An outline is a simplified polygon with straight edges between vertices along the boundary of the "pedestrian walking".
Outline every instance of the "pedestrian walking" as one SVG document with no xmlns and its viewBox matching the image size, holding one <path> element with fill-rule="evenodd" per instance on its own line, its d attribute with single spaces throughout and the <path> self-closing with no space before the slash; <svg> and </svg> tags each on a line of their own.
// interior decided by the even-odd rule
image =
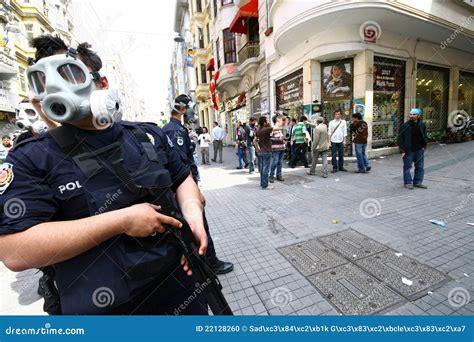
<svg viewBox="0 0 474 342">
<path fill-rule="evenodd" d="M 225 138 L 225 131 L 219 126 L 217 122 L 213 122 L 212 138 L 213 146 L 214 158 L 210 160 L 214 162 L 216 162 L 217 158 L 218 153 L 219 155 L 219 163 L 223 162 L 222 156 L 223 150 L 223 141 Z"/>
<path fill-rule="evenodd" d="M 307 133 L 306 126 L 304 122 L 308 120 L 303 114 L 297 124 L 293 126 L 292 131 L 292 139 L 294 147 L 294 152 L 293 150 L 292 157 L 288 165 L 292 168 L 296 167 L 297 163 L 301 160 L 303 163 L 305 168 L 309 168 L 309 166 L 306 158 L 307 144 L 308 140 L 307 139 Z"/>
<path fill-rule="evenodd" d="M 199 135 L 198 139 L 200 146 L 201 155 L 201 159 L 202 165 L 210 165 L 209 156 L 209 146 L 211 139 L 210 135 L 209 135 L 207 127 L 203 127 L 203 132 Z"/>
<path fill-rule="evenodd" d="M 352 114 L 350 130 L 352 137 L 352 141 L 355 145 L 355 149 L 358 169 L 355 173 L 366 173 L 371 170 L 371 166 L 370 162 L 367 157 L 366 152 L 368 133 L 368 126 L 366 122 L 362 120 L 362 115 L 359 113 Z"/>
<path fill-rule="evenodd" d="M 332 166 L 333 168 L 332 173 L 336 173 L 338 171 L 348 171 L 344 167 L 344 145 L 345 139 L 347 135 L 347 125 L 345 120 L 341 119 L 341 112 L 339 108 L 334 111 L 335 118 L 331 121 L 330 121 L 328 130 L 330 138 L 332 159 Z"/>
<path fill-rule="evenodd" d="M 255 136 L 257 128 L 256 125 L 256 118 L 252 116 L 249 120 L 249 124 L 246 128 L 247 142 L 247 146 L 249 153 L 249 157 L 248 161 L 249 167 L 249 174 L 250 174 L 254 173 L 255 169 L 255 165 L 256 153 L 255 147 L 253 143 L 253 140 Z"/>
<path fill-rule="evenodd" d="M 255 141 L 257 145 L 257 149 L 259 156 L 261 164 L 260 175 L 260 185 L 263 190 L 269 190 L 274 188 L 268 185 L 269 181 L 269 176 L 272 159 L 272 151 L 271 134 L 274 130 L 278 130 L 278 128 L 272 128 L 269 124 L 267 119 L 264 115 L 259 118 Z"/>
<path fill-rule="evenodd" d="M 410 120 L 406 122 L 401 126 L 398 141 L 399 148 L 403 161 L 403 175 L 405 188 L 409 189 L 418 188 L 427 189 L 427 186 L 423 184 L 424 172 L 424 153 L 427 143 L 426 126 L 421 120 L 422 111 L 418 108 L 413 108 L 410 112 Z M 415 167 L 414 177 L 412 180 L 411 171 L 413 163 Z"/>
<path fill-rule="evenodd" d="M 274 130 L 271 135 L 272 153 L 272 159 L 269 180 L 270 183 L 274 183 L 275 178 L 279 181 L 284 181 L 282 174 L 282 161 L 285 150 L 285 138 L 283 134 L 282 129 L 285 125 L 285 117 L 282 115 L 277 115 L 273 117 L 274 127 L 280 130 Z"/>
<path fill-rule="evenodd" d="M 240 169 L 247 168 L 249 165 L 247 158 L 247 135 L 245 131 L 244 127 L 242 127 L 242 123 L 239 120 L 236 124 L 235 139 L 237 152 L 236 153 L 238 158 L 238 162 L 239 164 L 237 168 L 236 166 L 236 169 Z"/>
<path fill-rule="evenodd" d="M 328 133 L 328 129 L 326 124 L 324 124 L 324 120 L 321 116 L 316 119 L 316 127 L 313 128 L 313 134 L 312 157 L 312 162 L 310 170 L 306 173 L 309 175 L 316 175 L 316 169 L 319 156 L 322 160 L 322 177 L 327 179 L 328 175 L 328 163 L 327 159 L 330 146 Z"/>
</svg>

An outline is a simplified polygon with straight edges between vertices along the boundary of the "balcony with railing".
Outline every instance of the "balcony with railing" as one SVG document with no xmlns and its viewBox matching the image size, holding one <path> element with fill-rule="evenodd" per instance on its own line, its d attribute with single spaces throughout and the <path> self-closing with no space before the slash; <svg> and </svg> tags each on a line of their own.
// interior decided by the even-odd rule
<svg viewBox="0 0 474 342">
<path fill-rule="evenodd" d="M 257 42 L 248 42 L 239 50 L 238 55 L 238 61 L 239 69 L 242 73 L 246 72 L 250 69 L 258 67 L 259 62 L 260 48 L 260 44 L 257 40 Z"/>
</svg>

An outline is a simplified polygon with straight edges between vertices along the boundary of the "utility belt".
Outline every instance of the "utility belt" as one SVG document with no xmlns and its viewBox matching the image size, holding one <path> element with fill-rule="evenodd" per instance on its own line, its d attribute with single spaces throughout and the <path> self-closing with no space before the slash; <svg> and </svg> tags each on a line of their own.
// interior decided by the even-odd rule
<svg viewBox="0 0 474 342">
<path fill-rule="evenodd" d="M 121 234 L 71 259 L 54 265 L 54 274 L 49 270 L 48 281 L 42 282 L 47 294 L 52 294 L 45 297 L 45 311 L 51 314 L 58 314 L 58 304 L 62 314 L 100 314 L 128 301 L 148 286 L 166 278 L 179 264 L 180 252 L 177 244 L 169 234 L 160 234 L 144 238 L 137 238 Z M 78 139 L 72 139 L 75 133 L 74 128 L 63 126 L 49 131 L 51 135 L 66 154 L 71 157 L 86 179 L 82 186 L 88 200 L 90 215 L 119 209 L 139 203 L 149 202 L 159 203 L 164 212 L 177 211 L 174 196 L 170 190 L 172 183 L 171 176 L 166 168 L 166 153 L 157 151 L 144 132 L 138 126 L 115 123 L 123 125 L 124 130 L 130 130 L 139 143 L 143 157 L 143 165 L 137 173 L 130 174 L 123 164 L 121 144 L 119 141 L 98 150 L 85 152 Z M 103 211 L 97 208 L 110 199 L 110 193 L 119 192 L 119 196 Z M 108 184 L 102 188 L 102 181 Z M 53 288 L 55 282 L 58 289 Z"/>
</svg>

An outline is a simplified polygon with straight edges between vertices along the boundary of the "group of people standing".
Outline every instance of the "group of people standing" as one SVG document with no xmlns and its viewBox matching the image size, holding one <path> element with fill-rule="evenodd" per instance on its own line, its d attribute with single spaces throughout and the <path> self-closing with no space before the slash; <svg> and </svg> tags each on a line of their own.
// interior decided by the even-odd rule
<svg viewBox="0 0 474 342">
<path fill-rule="evenodd" d="M 283 160 L 287 160 L 289 168 L 295 168 L 299 164 L 309 169 L 306 173 L 311 176 L 316 175 L 317 162 L 322 161 L 321 177 L 328 178 L 329 169 L 328 156 L 331 156 L 332 173 L 349 171 L 344 167 L 344 152 L 347 144 L 354 144 L 354 149 L 357 162 L 355 173 L 363 174 L 371 172 L 372 166 L 366 154 L 368 134 L 368 126 L 360 113 L 353 113 L 350 120 L 350 124 L 342 118 L 340 109 L 335 109 L 334 114 L 334 119 L 327 124 L 322 116 L 318 116 L 314 122 L 310 122 L 306 116 L 302 115 L 298 120 L 283 114 L 272 116 L 273 125 L 270 125 L 266 116 L 259 117 L 258 123 L 256 117 L 251 117 L 248 123 L 236 122 L 234 132 L 235 145 L 238 164 L 236 169 L 242 170 L 248 168 L 249 175 L 259 170 L 261 188 L 266 190 L 274 188 L 269 184 L 278 181 L 283 182 L 282 167 Z M 423 176 L 423 158 L 422 153 L 426 144 L 426 128 L 420 120 L 421 111 L 415 108 L 410 111 L 410 121 L 403 125 L 399 134 L 399 144 L 404 163 L 404 175 L 405 187 L 410 188 L 416 187 L 425 188 L 422 184 Z M 200 143 L 202 164 L 209 165 L 209 146 L 212 140 L 214 152 L 213 162 L 217 162 L 217 155 L 219 155 L 219 163 L 222 163 L 222 151 L 225 132 L 215 121 L 210 135 L 206 127 L 198 128 L 195 134 L 195 141 Z M 415 180 L 411 181 L 410 171 L 412 164 L 415 164 Z"/>
</svg>

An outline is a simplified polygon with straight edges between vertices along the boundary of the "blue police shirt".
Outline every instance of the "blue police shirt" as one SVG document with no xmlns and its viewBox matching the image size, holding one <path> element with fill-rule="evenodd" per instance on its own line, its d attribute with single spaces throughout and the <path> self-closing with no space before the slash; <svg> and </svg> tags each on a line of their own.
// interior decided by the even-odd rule
<svg viewBox="0 0 474 342">
<path fill-rule="evenodd" d="M 194 161 L 193 153 L 193 149 L 191 141 L 189 137 L 188 130 L 182 125 L 181 121 L 177 119 L 172 117 L 169 123 L 164 126 L 163 129 L 164 131 L 175 145 L 179 151 L 182 159 L 184 163 L 190 167 L 193 178 L 197 182 L 199 177 L 198 168 Z"/>
<path fill-rule="evenodd" d="M 4 164 L 0 165 L 1 170 L 0 183 L 0 205 L 3 209 L 0 221 L 0 234 L 18 233 L 38 224 L 50 221 L 64 221 L 83 218 L 131 205 L 136 200 L 131 193 L 118 187 L 117 179 L 106 170 L 92 177 L 85 176 L 70 157 L 66 157 L 63 151 L 48 132 L 39 136 L 25 140 L 14 147 L 10 152 Z M 147 282 L 137 282 L 132 287 L 125 271 L 128 264 L 133 266 L 140 260 L 147 261 L 156 259 L 158 255 L 164 256 L 178 249 L 164 242 L 158 250 L 148 251 L 138 248 L 134 249 L 120 241 L 130 237 L 123 234 L 92 248 L 79 256 L 54 265 L 63 314 L 94 312 L 95 308 L 91 306 L 92 291 L 102 284 L 113 289 L 118 304 L 130 299 L 131 293 Z M 119 141 L 121 146 L 125 169 L 133 176 L 151 185 L 159 178 L 147 179 L 149 164 L 155 164 L 151 169 L 163 169 L 158 174 L 167 173 L 171 189 L 175 190 L 190 174 L 190 170 L 164 132 L 154 124 L 120 122 L 105 130 L 97 131 L 87 131 L 73 128 L 81 139 L 84 149 L 93 151 Z M 148 137 L 159 157 L 159 162 L 151 163 L 145 160 L 140 144 L 125 124 L 138 126 Z M 166 191 L 169 196 L 166 200 L 174 201 L 174 191 Z M 96 194 L 92 193 L 95 188 L 99 188 Z"/>
</svg>

